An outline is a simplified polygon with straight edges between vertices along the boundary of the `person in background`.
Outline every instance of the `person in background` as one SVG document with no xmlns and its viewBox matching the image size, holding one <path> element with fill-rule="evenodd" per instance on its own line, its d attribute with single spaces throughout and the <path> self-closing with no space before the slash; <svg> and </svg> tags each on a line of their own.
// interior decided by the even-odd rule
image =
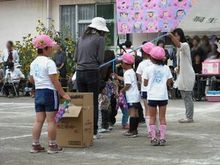
<svg viewBox="0 0 220 165">
<path fill-rule="evenodd" d="M 200 58 L 201 60 L 205 58 L 204 55 L 204 53 L 201 47 L 200 46 L 200 38 L 198 36 L 194 36 L 192 41 L 192 45 L 193 45 L 191 49 L 191 55 L 193 65 L 195 62 L 195 56 L 200 56 Z"/>
<path fill-rule="evenodd" d="M 174 45 L 177 49 L 177 66 L 175 70 L 177 74 L 176 86 L 180 91 L 185 104 L 186 112 L 186 117 L 183 119 L 179 120 L 179 123 L 191 123 L 195 120 L 193 120 L 194 116 L 194 109 L 193 96 L 192 92 L 194 87 L 195 81 L 195 73 L 193 69 L 189 44 L 187 43 L 183 30 L 180 28 L 178 28 L 173 31 L 174 32 L 169 34 L 169 36 Z"/>
<path fill-rule="evenodd" d="M 151 144 L 154 146 L 161 145 L 159 146 L 164 146 L 166 143 L 166 132 L 167 128 L 166 119 L 166 109 L 168 102 L 168 94 L 167 85 L 171 87 L 172 79 L 172 75 L 170 70 L 168 66 L 164 64 L 165 52 L 163 48 L 158 46 L 153 48 L 150 52 L 151 60 L 153 64 L 152 65 L 144 74 L 143 76 L 144 80 L 144 85 L 149 87 L 148 88 L 148 103 L 150 115 L 150 120 L 151 140 Z M 157 113 L 157 108 L 159 108 L 160 131 L 160 135 L 158 138 L 157 135 L 156 119 Z"/>
<path fill-rule="evenodd" d="M 13 62 L 15 65 L 18 64 L 19 64 L 19 56 L 17 50 L 14 49 L 14 45 L 12 41 L 8 41 L 6 45 L 6 50 L 3 51 L 2 60 L 3 61 L 5 66 L 9 65 L 8 64 Z"/>
<path fill-rule="evenodd" d="M 1 93 L 4 82 L 4 74 L 3 65 L 4 64 L 0 63 L 0 91 Z"/>
<path fill-rule="evenodd" d="M 22 73 L 20 69 L 15 67 L 13 62 L 9 62 L 11 63 L 8 63 L 8 69 L 6 70 L 5 79 L 4 91 L 7 97 L 11 97 L 16 96 L 17 93 L 18 95 L 18 89 L 20 81 L 25 78 L 24 74 Z"/>
<path fill-rule="evenodd" d="M 98 100 L 99 102 L 99 116 L 101 116 L 101 127 L 99 129 L 99 133 L 102 133 L 109 132 L 109 110 L 110 102 L 109 98 L 107 94 L 106 85 L 107 84 L 103 81 L 104 82 L 100 83 L 100 92 Z"/>
<path fill-rule="evenodd" d="M 79 39 L 76 45 L 75 54 L 76 70 L 76 80 L 77 84 L 78 92 L 93 92 L 94 106 L 94 139 L 99 139 L 100 137 L 97 131 L 98 129 L 98 99 L 99 89 L 100 75 L 99 68 L 101 64 L 103 64 L 104 60 L 105 40 L 105 34 L 110 31 L 107 29 L 106 24 L 106 20 L 100 17 L 96 17 L 92 19 L 92 23 L 88 26 L 84 33 Z"/>
<path fill-rule="evenodd" d="M 66 74 L 67 76 L 66 63 L 66 55 L 64 51 L 62 49 L 60 45 L 56 45 L 58 46 L 56 47 L 57 51 L 53 58 L 59 72 L 60 79 L 62 87 L 66 87 L 67 85 Z"/>
<path fill-rule="evenodd" d="M 202 98 L 203 97 L 205 96 L 205 92 L 206 82 L 202 81 L 202 78 L 198 76 L 196 76 L 196 80 L 193 92 L 195 100 L 198 101 L 200 101 Z M 199 55 L 195 55 L 194 58 L 193 68 L 195 72 L 195 74 L 202 74 L 202 63 L 201 56 Z"/>
<path fill-rule="evenodd" d="M 168 60 L 170 57 L 169 53 L 167 49 L 165 49 L 165 42 L 163 40 L 160 40 L 157 42 L 157 46 L 162 47 L 165 51 L 165 57 L 164 62 L 166 66 L 168 62 Z"/>
<path fill-rule="evenodd" d="M 203 51 L 204 55 L 202 58 L 202 62 L 203 61 L 207 58 L 208 55 L 211 51 L 211 47 L 210 42 L 208 36 L 204 35 L 201 40 L 201 47 Z"/>
<path fill-rule="evenodd" d="M 122 56 L 124 53 L 128 53 L 134 56 L 138 55 L 137 54 L 137 52 L 132 49 L 132 42 L 128 40 L 127 41 L 126 40 L 124 44 L 125 48 L 126 49 L 122 49 L 121 52 Z"/>
<path fill-rule="evenodd" d="M 217 44 L 212 44 L 211 47 L 211 51 L 208 55 L 207 59 L 219 59 L 220 57 L 220 51 L 219 53 Z"/>
<path fill-rule="evenodd" d="M 30 66 L 30 82 L 35 85 L 36 92 L 35 93 L 35 106 L 36 116 L 32 132 L 32 141 L 33 139 L 31 153 L 35 153 L 44 152 L 45 148 L 40 145 L 40 137 L 43 125 L 46 119 L 48 126 L 48 154 L 53 154 L 58 153 L 63 151 L 63 149 L 57 145 L 56 140 L 56 127 L 55 116 L 58 110 L 59 106 L 59 98 L 58 94 L 64 99 L 69 101 L 71 100 L 68 94 L 65 93 L 58 79 L 57 73 L 58 74 L 56 65 L 54 61 L 50 58 L 53 53 L 53 49 L 55 43 L 49 36 L 45 35 L 40 35 L 33 39 L 33 46 L 37 49 L 38 55 L 35 59 Z"/>
<path fill-rule="evenodd" d="M 148 42 L 144 44 L 141 49 L 142 55 L 143 60 L 139 65 L 136 72 L 137 73 L 138 81 L 141 85 L 141 96 L 143 100 L 145 109 L 145 124 L 146 122 L 148 136 L 150 136 L 149 119 L 149 114 L 147 102 L 147 92 L 148 88 L 144 86 L 143 76 L 144 72 L 146 72 L 152 64 L 152 63 L 149 57 L 150 57 L 149 53 L 155 45 L 149 42 Z"/>
<path fill-rule="evenodd" d="M 200 59 L 202 59 L 200 55 L 198 54 L 197 53 L 194 57 L 194 59 L 193 68 L 196 74 L 201 74 L 202 72 L 202 60 Z"/>
<path fill-rule="evenodd" d="M 115 77 L 119 80 L 123 80 L 124 82 L 124 86 L 121 90 L 120 93 L 125 93 L 129 111 L 130 115 L 129 130 L 124 134 L 125 136 L 134 137 L 134 138 L 137 137 L 138 133 L 137 127 L 138 129 L 139 121 L 138 106 L 140 102 L 140 96 L 138 88 L 137 79 L 136 74 L 133 69 L 133 65 L 135 61 L 134 57 L 130 54 L 126 53 L 121 57 L 122 62 L 122 66 L 125 71 L 124 74 L 123 78 L 115 74 Z"/>
</svg>

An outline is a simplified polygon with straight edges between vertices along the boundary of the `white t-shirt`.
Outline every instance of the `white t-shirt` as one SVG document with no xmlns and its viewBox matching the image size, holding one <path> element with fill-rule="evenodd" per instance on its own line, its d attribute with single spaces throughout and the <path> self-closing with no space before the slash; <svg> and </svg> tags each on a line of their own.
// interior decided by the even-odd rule
<svg viewBox="0 0 220 165">
<path fill-rule="evenodd" d="M 125 86 L 127 84 L 131 85 L 129 89 L 126 92 L 126 98 L 128 103 L 136 103 L 140 102 L 140 95 L 137 84 L 137 79 L 136 74 L 133 69 L 128 69 L 130 70 L 126 70 L 124 73 L 124 82 Z"/>
<path fill-rule="evenodd" d="M 150 59 L 146 59 L 142 61 L 139 65 L 136 72 L 137 74 L 141 75 L 142 78 L 141 89 L 142 92 L 147 92 L 147 88 L 148 90 L 147 85 L 145 88 L 144 83 L 143 75 L 146 71 L 147 69 L 148 71 L 148 66 L 149 68 L 152 64 L 151 60 Z"/>
<path fill-rule="evenodd" d="M 172 75 L 170 70 L 168 66 L 164 65 L 159 65 L 153 64 L 146 72 L 143 77 L 144 77 L 144 79 L 148 80 L 148 100 L 159 100 L 161 101 L 168 100 L 167 82 L 167 80 L 172 78 Z"/>
<path fill-rule="evenodd" d="M 52 60 L 48 57 L 43 56 L 39 56 L 31 63 L 30 70 L 30 75 L 33 76 L 35 83 L 35 88 L 38 89 L 47 89 L 56 90 L 50 79 L 49 75 L 57 74 L 57 69 L 54 61 Z"/>
</svg>

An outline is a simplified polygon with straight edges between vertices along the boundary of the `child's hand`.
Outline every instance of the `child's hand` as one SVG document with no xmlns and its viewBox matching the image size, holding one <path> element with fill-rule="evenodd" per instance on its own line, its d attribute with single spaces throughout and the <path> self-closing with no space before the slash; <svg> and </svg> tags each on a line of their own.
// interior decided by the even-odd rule
<svg viewBox="0 0 220 165">
<path fill-rule="evenodd" d="M 112 73 L 111 76 L 113 79 L 117 79 L 118 81 L 118 75 L 116 73 Z"/>
<path fill-rule="evenodd" d="M 70 97 L 66 92 L 65 95 L 61 96 L 63 97 L 63 99 L 70 101 L 72 99 Z"/>
</svg>

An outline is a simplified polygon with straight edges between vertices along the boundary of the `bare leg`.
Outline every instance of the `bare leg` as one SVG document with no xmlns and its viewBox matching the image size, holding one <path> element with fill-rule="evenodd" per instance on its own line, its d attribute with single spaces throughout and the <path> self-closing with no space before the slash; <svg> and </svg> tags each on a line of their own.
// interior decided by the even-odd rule
<svg viewBox="0 0 220 165">
<path fill-rule="evenodd" d="M 46 116 L 45 112 L 37 112 L 36 114 L 36 118 L 33 126 L 32 133 L 33 143 L 37 143 L 35 144 L 39 143 L 39 139 L 40 139 L 41 132 Z"/>
<path fill-rule="evenodd" d="M 53 142 L 51 143 L 55 142 L 56 138 L 56 124 L 54 119 L 56 112 L 47 112 L 46 114 L 48 126 L 48 138 L 49 142 Z"/>
<path fill-rule="evenodd" d="M 166 116 L 165 118 L 166 112 L 166 106 L 161 106 L 160 108 L 159 106 L 159 111 L 160 125 L 160 138 L 161 140 L 165 140 L 166 138 L 166 127 L 167 129 L 166 122 Z M 161 144 L 164 145 L 164 144 L 165 143 Z"/>
</svg>

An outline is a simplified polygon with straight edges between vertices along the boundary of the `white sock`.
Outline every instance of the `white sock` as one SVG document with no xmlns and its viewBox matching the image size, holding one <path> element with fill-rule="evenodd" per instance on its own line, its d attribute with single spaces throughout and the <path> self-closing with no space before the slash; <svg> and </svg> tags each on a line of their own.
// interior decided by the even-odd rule
<svg viewBox="0 0 220 165">
<path fill-rule="evenodd" d="M 39 139 L 33 139 L 33 140 L 32 144 L 35 145 L 39 145 L 40 143 L 39 144 Z"/>
<path fill-rule="evenodd" d="M 49 145 L 52 144 L 56 144 L 56 140 L 49 140 Z"/>
</svg>

